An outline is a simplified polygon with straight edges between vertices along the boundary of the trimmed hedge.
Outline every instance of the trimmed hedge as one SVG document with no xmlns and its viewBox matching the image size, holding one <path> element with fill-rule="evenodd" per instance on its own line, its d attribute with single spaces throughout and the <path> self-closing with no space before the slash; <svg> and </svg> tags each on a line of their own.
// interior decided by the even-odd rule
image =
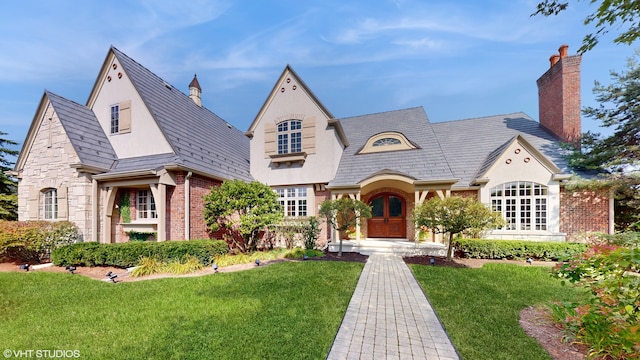
<svg viewBox="0 0 640 360">
<path fill-rule="evenodd" d="M 150 257 L 162 262 L 168 262 L 174 260 L 180 260 L 187 254 L 195 257 L 205 266 L 211 264 L 215 256 L 228 253 L 228 246 L 224 240 L 191 240 L 189 241 L 142 242 L 132 242 L 104 244 L 93 242 L 80 243 L 62 247 L 52 251 L 52 260 L 54 265 L 61 266 L 69 265 L 82 266 L 112 266 L 124 268 L 137 266 L 141 257 Z"/>
<path fill-rule="evenodd" d="M 587 244 L 581 243 L 559 242 L 543 242 L 519 240 L 491 240 L 469 239 L 454 239 L 454 245 L 457 256 L 467 258 L 496 259 L 506 259 L 523 260 L 529 258 L 537 260 L 552 261 L 564 260 L 574 255 L 585 252 L 588 248 Z"/>
</svg>

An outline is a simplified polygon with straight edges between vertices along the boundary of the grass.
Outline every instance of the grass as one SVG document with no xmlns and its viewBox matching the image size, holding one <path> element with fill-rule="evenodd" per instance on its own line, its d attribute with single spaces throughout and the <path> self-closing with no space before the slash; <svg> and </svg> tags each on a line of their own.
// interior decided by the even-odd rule
<svg viewBox="0 0 640 360">
<path fill-rule="evenodd" d="M 50 349 L 79 350 L 82 359 L 198 359 L 207 358 L 230 359 L 280 359 L 297 358 L 322 359 L 326 357 L 364 265 L 356 262 L 283 262 L 246 271 L 189 278 L 172 278 L 147 281 L 112 284 L 66 273 L 33 272 L 27 273 L 0 273 L 0 338 L 3 349 L 21 350 L 32 349 Z M 338 273 L 341 276 L 319 276 Z"/>
<path fill-rule="evenodd" d="M 487 264 L 478 269 L 415 265 L 410 265 L 416 278 L 423 288 L 458 351 L 465 360 L 477 360 L 551 359 L 548 353 L 532 338 L 526 335 L 518 323 L 519 312 L 528 306 L 565 300 L 574 300 L 581 295 L 572 287 L 562 286 L 559 280 L 551 278 L 549 268 L 533 266 L 524 266 L 504 264 Z"/>
</svg>

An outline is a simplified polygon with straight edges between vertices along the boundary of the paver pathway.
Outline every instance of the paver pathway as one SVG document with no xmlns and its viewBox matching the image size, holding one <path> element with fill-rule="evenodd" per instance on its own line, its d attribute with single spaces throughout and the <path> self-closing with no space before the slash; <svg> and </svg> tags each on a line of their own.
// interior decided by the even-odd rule
<svg viewBox="0 0 640 360">
<path fill-rule="evenodd" d="M 460 358 L 425 295 L 408 267 L 399 255 L 387 254 L 374 254 L 369 256 L 359 280 L 338 333 L 327 358 L 331 360 L 344 359 L 437 359 L 447 360 Z"/>
</svg>

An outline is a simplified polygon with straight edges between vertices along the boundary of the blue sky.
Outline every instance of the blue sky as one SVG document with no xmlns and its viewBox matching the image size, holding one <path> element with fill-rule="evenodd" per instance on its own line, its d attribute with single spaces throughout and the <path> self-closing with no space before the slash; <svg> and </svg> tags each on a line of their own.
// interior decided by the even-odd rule
<svg viewBox="0 0 640 360">
<path fill-rule="evenodd" d="M 245 0 L 239 1 L 168 1 L 164 0 L 130 1 L 21 0 L 4 3 L 0 16 L 0 131 L 7 133 L 6 137 L 22 144 L 45 89 L 80 103 L 85 103 L 109 48 L 113 45 L 188 95 L 188 85 L 195 72 L 202 87 L 203 105 L 243 131 L 247 129 L 285 66 L 289 63 L 327 108 L 338 118 L 418 106 L 423 106 L 432 122 L 478 117 L 522 111 L 537 120 L 538 114 L 536 79 L 549 68 L 548 58 L 565 42 L 571 55 L 575 53 L 588 29 L 581 21 L 595 8 L 586 1 L 572 1 L 568 11 L 556 17 L 530 17 L 538 1 L 517 0 L 461 1 L 368 0 L 278 1 Z M 582 106 L 596 105 L 592 91 L 594 79 L 609 84 L 609 70 L 623 70 L 634 48 L 624 45 L 613 45 L 609 37 L 582 58 Z M 583 130 L 601 131 L 596 122 L 583 118 Z"/>
</svg>

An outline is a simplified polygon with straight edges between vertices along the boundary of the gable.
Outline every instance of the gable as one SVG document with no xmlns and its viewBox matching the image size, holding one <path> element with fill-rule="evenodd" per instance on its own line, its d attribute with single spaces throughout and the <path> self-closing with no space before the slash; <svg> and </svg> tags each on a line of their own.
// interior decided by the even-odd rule
<svg viewBox="0 0 640 360">
<path fill-rule="evenodd" d="M 517 136 L 498 149 L 498 153 L 491 157 L 487 160 L 490 164 L 481 168 L 484 172 L 478 174 L 476 178 L 476 183 L 486 183 L 488 187 L 514 180 L 523 180 L 535 182 L 543 184 L 549 184 L 556 180 L 556 176 L 561 174 L 561 170 L 521 136 Z"/>
<path fill-rule="evenodd" d="M 106 58 L 88 101 L 87 106 L 92 109 L 99 122 L 101 127 L 109 140 L 119 158 L 139 157 L 161 153 L 173 153 L 172 147 L 159 127 L 132 81 L 126 68 L 111 49 Z M 114 131 L 112 119 L 114 108 L 118 118 L 117 131 Z"/>
<path fill-rule="evenodd" d="M 342 150 L 346 143 L 342 128 L 333 121 L 333 116 L 318 100 L 293 70 L 288 65 L 279 78 L 264 104 L 246 134 L 251 140 L 251 164 L 252 174 L 257 180 L 271 184 L 279 184 L 328 182 L 333 178 Z"/>
</svg>

